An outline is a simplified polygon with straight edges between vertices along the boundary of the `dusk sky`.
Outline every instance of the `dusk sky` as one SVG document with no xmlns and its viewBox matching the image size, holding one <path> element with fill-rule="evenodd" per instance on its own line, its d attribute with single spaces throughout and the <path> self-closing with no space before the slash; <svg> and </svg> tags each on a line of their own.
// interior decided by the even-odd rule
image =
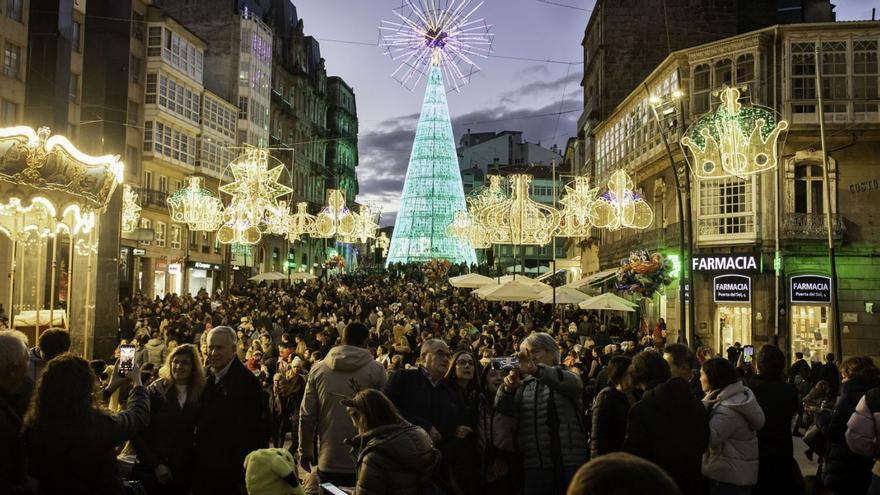
<svg viewBox="0 0 880 495">
<path fill-rule="evenodd" d="M 582 107 L 582 91 L 579 84 L 583 71 L 581 42 L 594 0 L 486 0 L 479 13 L 492 27 L 495 37 L 492 57 L 478 62 L 482 69 L 460 93 L 450 92 L 448 98 L 456 140 L 469 128 L 473 131 L 523 130 L 525 139 L 548 147 L 554 143 L 563 148 L 568 137 L 575 134 L 576 122 Z M 358 104 L 360 161 L 358 168 L 360 190 L 359 201 L 377 201 L 385 205 L 382 225 L 392 223 L 397 210 L 424 90 L 424 80 L 411 92 L 389 76 L 398 66 L 378 47 L 378 25 L 382 19 L 393 19 L 392 9 L 400 7 L 402 0 L 295 0 L 295 4 L 307 34 L 319 39 L 328 75 L 338 75 L 354 87 Z M 870 19 L 871 8 L 879 5 L 872 0 L 836 0 L 838 20 Z M 514 57 L 534 60 L 520 60 L 503 57 Z"/>
</svg>

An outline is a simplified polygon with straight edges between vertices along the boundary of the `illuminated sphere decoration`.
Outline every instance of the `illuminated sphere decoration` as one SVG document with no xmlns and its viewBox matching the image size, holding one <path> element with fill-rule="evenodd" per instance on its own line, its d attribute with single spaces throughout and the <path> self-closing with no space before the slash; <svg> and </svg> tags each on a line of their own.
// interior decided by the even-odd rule
<svg viewBox="0 0 880 495">
<path fill-rule="evenodd" d="M 611 176 L 608 182 L 608 191 L 598 197 L 593 205 L 592 214 L 594 226 L 611 230 L 618 230 L 623 228 L 646 229 L 652 225 L 654 215 L 651 206 L 637 193 L 633 190 L 634 186 L 632 179 L 622 170 L 617 170 Z"/>
<path fill-rule="evenodd" d="M 344 191 L 336 189 L 327 189 L 327 204 L 317 216 L 313 233 L 313 237 L 320 238 L 330 238 L 338 235 L 340 238 L 351 237 L 355 232 L 357 219 L 354 213 L 350 211 L 346 204 L 346 200 Z"/>
</svg>

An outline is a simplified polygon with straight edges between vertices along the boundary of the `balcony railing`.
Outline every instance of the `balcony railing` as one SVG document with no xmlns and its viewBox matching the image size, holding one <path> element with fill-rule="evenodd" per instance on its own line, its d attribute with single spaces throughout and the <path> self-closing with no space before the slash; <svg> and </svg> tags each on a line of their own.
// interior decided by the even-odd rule
<svg viewBox="0 0 880 495">
<path fill-rule="evenodd" d="M 799 239 L 819 240 L 827 238 L 827 218 L 825 214 L 796 213 L 788 213 L 784 216 L 781 230 L 782 236 L 788 239 Z M 834 239 L 841 239 L 846 229 L 842 215 L 838 214 L 831 215 L 832 225 L 832 234 Z"/>
<path fill-rule="evenodd" d="M 159 190 L 142 189 L 139 191 L 141 203 L 141 206 L 146 207 L 158 208 L 162 209 L 167 208 L 166 200 L 168 196 L 167 192 Z"/>
</svg>

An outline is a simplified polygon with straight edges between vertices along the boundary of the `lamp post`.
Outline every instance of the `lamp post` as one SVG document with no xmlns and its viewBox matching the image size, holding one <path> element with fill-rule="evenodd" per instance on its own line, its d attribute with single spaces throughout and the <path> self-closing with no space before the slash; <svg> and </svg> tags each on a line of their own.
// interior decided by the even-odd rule
<svg viewBox="0 0 880 495">
<path fill-rule="evenodd" d="M 690 269 L 690 259 L 693 253 L 692 232 L 691 225 L 690 178 L 686 163 L 681 171 L 677 165 L 664 129 L 664 122 L 657 107 L 662 107 L 663 118 L 676 112 L 676 104 L 682 99 L 683 94 L 679 89 L 664 97 L 651 94 L 647 84 L 643 85 L 649 96 L 648 101 L 650 106 L 665 148 L 675 182 L 677 203 L 679 214 L 679 248 L 682 268 L 679 279 L 679 317 L 682 330 L 680 340 L 695 349 L 696 345 L 694 322 L 694 306 L 692 302 L 686 304 L 685 298 L 687 285 L 693 286 L 693 278 Z M 685 185 L 681 182 L 680 171 L 684 175 Z M 685 334 L 685 325 L 688 331 Z"/>
</svg>

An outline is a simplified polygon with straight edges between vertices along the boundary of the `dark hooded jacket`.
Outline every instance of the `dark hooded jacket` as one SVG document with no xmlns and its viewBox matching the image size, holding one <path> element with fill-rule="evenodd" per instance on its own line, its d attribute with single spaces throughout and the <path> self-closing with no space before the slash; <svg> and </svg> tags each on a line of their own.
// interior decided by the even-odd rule
<svg viewBox="0 0 880 495">
<path fill-rule="evenodd" d="M 402 423 L 382 426 L 351 438 L 345 441 L 350 445 L 357 464 L 357 478 L 355 495 L 419 495 L 430 478 L 433 469 L 440 459 L 440 452 L 433 448 L 430 436 L 421 428 L 403 421 Z"/>
</svg>

